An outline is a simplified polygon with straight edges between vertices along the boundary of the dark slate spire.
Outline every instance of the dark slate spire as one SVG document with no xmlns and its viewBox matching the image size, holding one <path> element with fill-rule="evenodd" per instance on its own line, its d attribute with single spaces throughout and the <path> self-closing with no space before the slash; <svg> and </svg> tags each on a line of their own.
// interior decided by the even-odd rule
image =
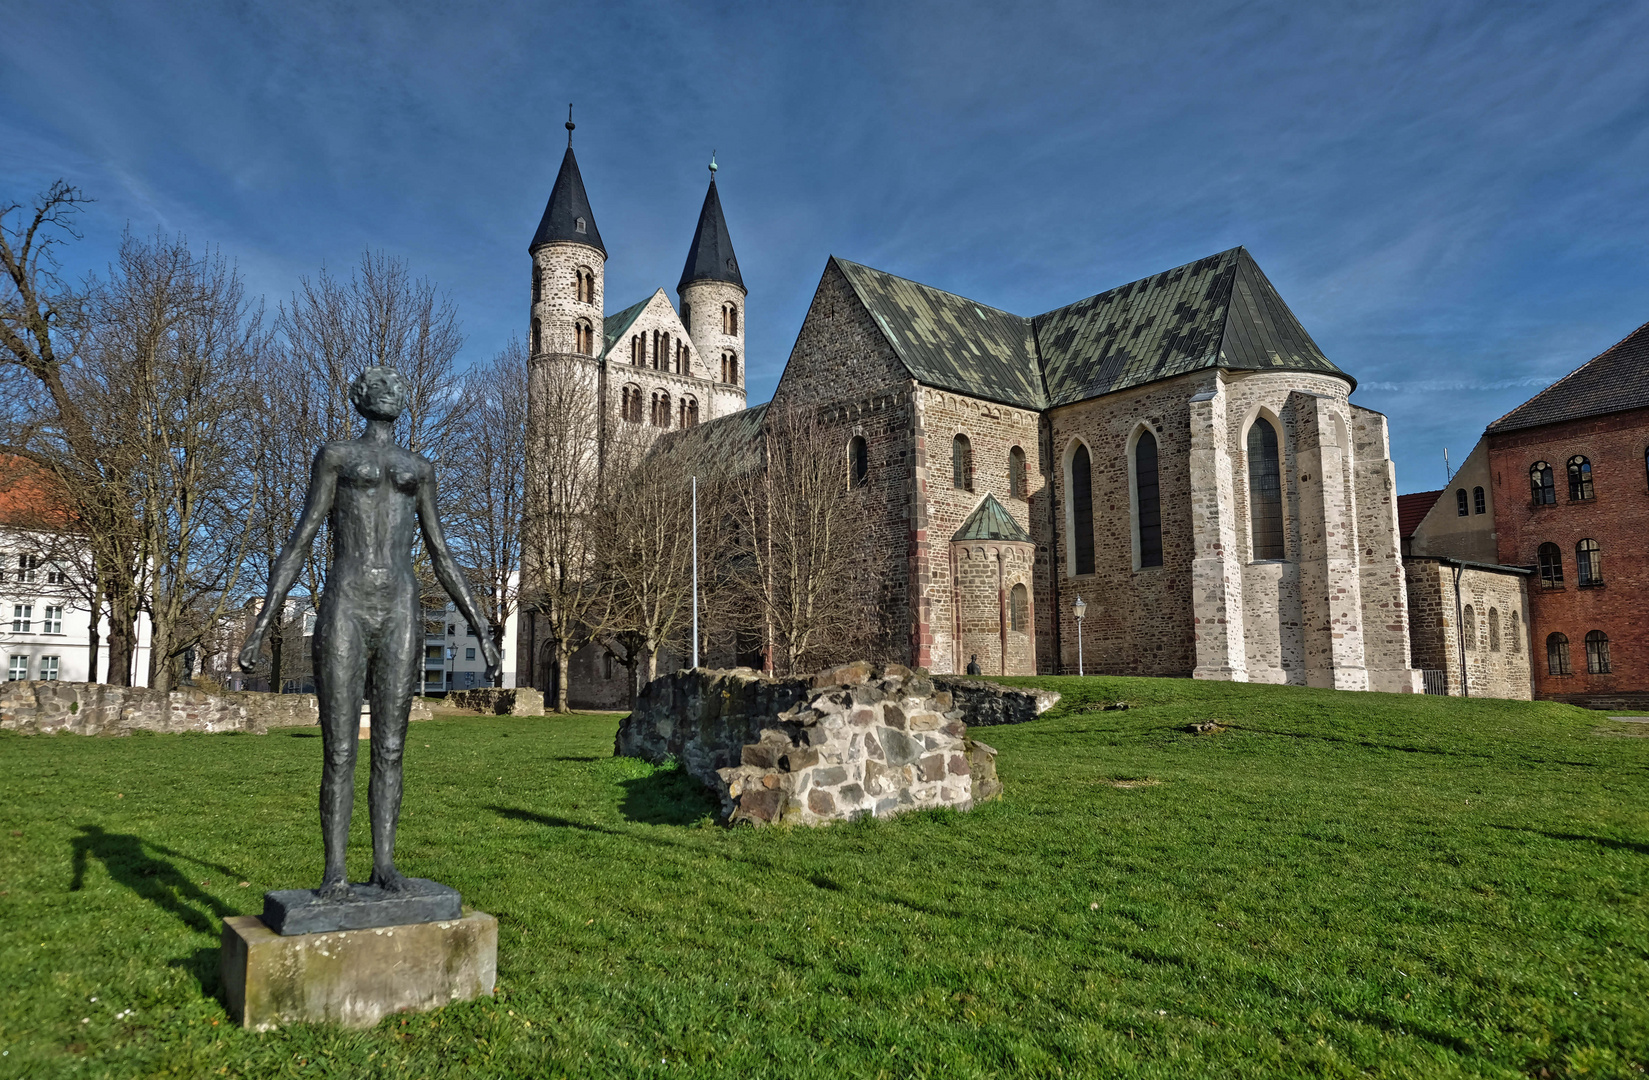
<svg viewBox="0 0 1649 1080">
<path fill-rule="evenodd" d="M 593 217 L 569 137 L 569 144 L 541 221 L 529 247 L 530 252 L 547 243 L 570 242 L 585 244 L 606 253 Z"/>
<path fill-rule="evenodd" d="M 744 288 L 717 192 L 713 173 L 678 287 L 678 292 L 694 281 L 711 280 L 731 283 Z"/>
</svg>

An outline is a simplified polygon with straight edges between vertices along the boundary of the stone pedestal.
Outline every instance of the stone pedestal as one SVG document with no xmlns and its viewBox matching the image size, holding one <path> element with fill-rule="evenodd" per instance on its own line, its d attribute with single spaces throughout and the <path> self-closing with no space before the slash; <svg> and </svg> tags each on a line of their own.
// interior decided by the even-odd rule
<svg viewBox="0 0 1649 1080">
<path fill-rule="evenodd" d="M 246 1029 L 262 1031 L 293 1023 L 330 1023 L 352 1028 L 368 1028 L 394 1012 L 423 1011 L 492 994 L 496 978 L 497 922 L 490 914 L 467 909 L 459 919 L 324 933 L 280 935 L 252 916 L 226 917 L 222 934 L 221 973 L 228 1010 Z"/>
</svg>

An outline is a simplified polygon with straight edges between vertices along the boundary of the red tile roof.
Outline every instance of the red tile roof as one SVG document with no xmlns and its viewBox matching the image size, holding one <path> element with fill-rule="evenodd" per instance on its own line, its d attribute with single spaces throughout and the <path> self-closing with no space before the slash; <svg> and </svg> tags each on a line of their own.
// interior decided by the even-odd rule
<svg viewBox="0 0 1649 1080">
<path fill-rule="evenodd" d="M 46 470 L 25 458 L 0 455 L 0 524 L 25 529 L 59 529 L 73 516 L 67 508 L 67 498 L 58 479 Z"/>
<path fill-rule="evenodd" d="M 1407 538 L 1412 535 L 1419 524 L 1446 489 L 1414 493 L 1398 496 L 1398 517 L 1400 537 Z"/>
</svg>

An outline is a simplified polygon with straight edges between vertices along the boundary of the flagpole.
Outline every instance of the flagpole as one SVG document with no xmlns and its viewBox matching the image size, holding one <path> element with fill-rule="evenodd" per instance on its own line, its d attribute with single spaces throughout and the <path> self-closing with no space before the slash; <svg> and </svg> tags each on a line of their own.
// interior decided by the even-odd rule
<svg viewBox="0 0 1649 1080">
<path fill-rule="evenodd" d="M 698 549 L 696 479 L 696 474 L 692 479 L 692 579 L 693 601 L 692 658 L 692 668 L 699 668 L 699 610 L 698 579 Z"/>
</svg>

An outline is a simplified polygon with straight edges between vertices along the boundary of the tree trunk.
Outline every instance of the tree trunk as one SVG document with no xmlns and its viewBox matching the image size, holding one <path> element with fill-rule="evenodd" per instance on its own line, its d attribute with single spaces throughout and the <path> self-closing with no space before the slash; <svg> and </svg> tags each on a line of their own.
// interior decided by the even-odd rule
<svg viewBox="0 0 1649 1080">
<path fill-rule="evenodd" d="M 136 629 L 137 605 L 133 596 L 118 586 L 109 590 L 109 655 L 106 681 L 112 685 L 127 687 L 133 686 L 133 673 L 138 642 Z"/>
<path fill-rule="evenodd" d="M 554 713 L 565 714 L 571 711 L 568 706 L 568 689 L 570 669 L 571 650 L 566 647 L 564 638 L 559 638 L 556 645 L 557 674 Z"/>
<path fill-rule="evenodd" d="M 102 607 L 100 595 L 94 581 L 89 593 L 89 601 L 90 613 L 88 639 L 89 662 L 88 669 L 88 682 L 97 683 L 101 681 L 98 676 L 99 656 L 101 644 L 101 637 L 99 629 Z"/>
</svg>

